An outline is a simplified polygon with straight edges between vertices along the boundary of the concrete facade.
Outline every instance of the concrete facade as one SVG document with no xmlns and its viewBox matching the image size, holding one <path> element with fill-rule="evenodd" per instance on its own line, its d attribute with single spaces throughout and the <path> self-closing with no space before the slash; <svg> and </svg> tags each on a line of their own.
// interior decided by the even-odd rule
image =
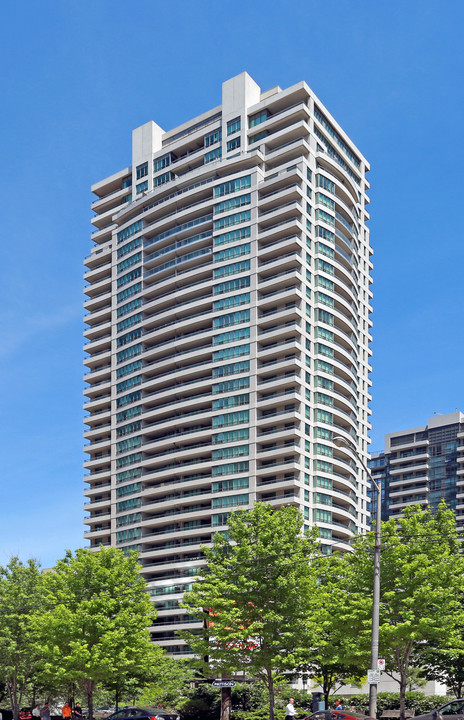
<svg viewBox="0 0 464 720">
<path fill-rule="evenodd" d="M 228 513 L 236 507 L 250 507 L 259 500 L 277 507 L 288 503 L 300 507 L 307 527 L 319 525 L 323 552 L 348 549 L 353 536 L 368 529 L 368 479 L 353 452 L 332 442 L 338 434 L 355 443 L 361 457 L 368 461 L 371 251 L 368 230 L 367 161 L 305 83 L 264 91 L 244 72 L 223 84 L 221 105 L 166 133 L 152 121 L 133 131 L 132 165 L 95 184 L 93 249 L 85 261 L 86 441 L 86 536 L 91 547 L 111 545 L 140 552 L 141 570 L 160 615 L 151 635 L 175 656 L 190 652 L 174 632 L 193 624 L 178 603 L 203 564 L 200 545 L 210 543 L 213 533 L 226 531 Z"/>
</svg>

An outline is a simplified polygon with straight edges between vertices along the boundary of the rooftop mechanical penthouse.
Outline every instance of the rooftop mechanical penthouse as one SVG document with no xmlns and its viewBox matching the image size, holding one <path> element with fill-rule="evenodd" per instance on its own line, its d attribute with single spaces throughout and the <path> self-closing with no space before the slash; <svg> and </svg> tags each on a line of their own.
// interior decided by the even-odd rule
<svg viewBox="0 0 464 720">
<path fill-rule="evenodd" d="M 182 655 L 190 652 L 174 631 L 193 624 L 178 603 L 203 565 L 200 545 L 210 543 L 213 533 L 226 531 L 230 510 L 259 502 L 300 507 L 306 526 L 319 526 L 323 552 L 348 548 L 353 535 L 368 529 L 368 480 L 352 450 L 334 445 L 333 438 L 340 435 L 353 443 L 366 463 L 369 425 L 370 259 L 366 160 L 304 81 L 284 90 L 279 87 L 263 92 L 246 72 L 222 84 L 222 104 L 167 133 L 152 121 L 132 131 L 132 164 L 94 185 L 92 251 L 85 260 L 86 442 L 86 522 L 89 546 L 111 545 L 140 552 L 141 571 L 160 614 L 151 636 L 172 654 Z"/>
</svg>

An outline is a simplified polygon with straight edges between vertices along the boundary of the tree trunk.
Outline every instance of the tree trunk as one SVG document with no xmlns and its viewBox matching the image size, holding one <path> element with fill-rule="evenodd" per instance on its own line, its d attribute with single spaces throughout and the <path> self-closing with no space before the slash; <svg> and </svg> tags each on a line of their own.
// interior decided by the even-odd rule
<svg viewBox="0 0 464 720">
<path fill-rule="evenodd" d="M 400 673 L 400 720 L 405 720 L 405 697 L 407 686 L 407 672 L 402 669 Z"/>
<path fill-rule="evenodd" d="M 329 708 L 329 697 L 331 686 L 331 682 L 329 678 L 328 674 L 323 672 L 323 686 L 322 684 L 325 705 L 325 709 L 328 710 Z"/>
<path fill-rule="evenodd" d="M 221 720 L 230 720 L 231 714 L 231 687 L 223 687 L 221 690 Z"/>
<path fill-rule="evenodd" d="M 117 686 L 115 697 L 115 706 L 117 712 L 119 708 L 119 689 Z"/>
<path fill-rule="evenodd" d="M 92 681 L 88 681 L 87 689 L 88 711 L 88 720 L 93 720 L 93 692 L 94 686 Z"/>
<path fill-rule="evenodd" d="M 270 720 L 274 720 L 275 698 L 274 684 L 273 682 L 272 671 L 268 671 L 268 681 L 269 703 L 269 716 Z"/>
</svg>

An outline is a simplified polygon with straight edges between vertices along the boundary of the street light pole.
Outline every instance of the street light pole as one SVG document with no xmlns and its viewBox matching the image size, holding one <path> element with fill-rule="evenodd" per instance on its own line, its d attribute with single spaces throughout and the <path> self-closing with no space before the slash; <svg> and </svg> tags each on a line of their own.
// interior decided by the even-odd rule
<svg viewBox="0 0 464 720">
<path fill-rule="evenodd" d="M 377 511 L 376 518 L 374 552 L 374 574 L 373 579 L 372 602 L 371 645 L 370 652 L 370 669 L 377 670 L 378 666 L 379 640 L 380 591 L 381 549 L 381 483 L 374 480 L 367 466 L 361 457 L 355 445 L 342 436 L 337 436 L 333 438 L 334 445 L 344 446 L 350 449 L 359 461 L 376 491 L 376 507 Z M 373 683 L 369 685 L 369 716 L 376 719 L 377 707 L 377 684 Z"/>
</svg>

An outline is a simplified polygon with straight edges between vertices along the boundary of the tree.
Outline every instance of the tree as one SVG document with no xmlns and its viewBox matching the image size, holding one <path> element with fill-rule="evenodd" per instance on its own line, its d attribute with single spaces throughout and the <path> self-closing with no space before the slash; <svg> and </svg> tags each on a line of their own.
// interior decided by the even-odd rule
<svg viewBox="0 0 464 720">
<path fill-rule="evenodd" d="M 45 577 L 45 601 L 48 612 L 36 617 L 35 622 L 44 656 L 41 666 L 41 679 L 44 684 L 71 682 L 76 683 L 87 696 L 90 720 L 93 718 L 93 694 L 97 684 L 122 683 L 126 678 L 143 675 L 156 662 L 162 651 L 150 643 L 149 627 L 157 614 L 147 594 L 144 580 L 140 576 L 136 553 L 131 553 L 127 558 L 120 550 L 109 547 L 95 552 L 80 548 L 74 555 L 69 551 Z"/>
<path fill-rule="evenodd" d="M 40 649 L 35 642 L 36 638 L 31 623 L 31 618 L 40 608 L 42 595 L 41 588 L 42 578 L 38 564 L 33 559 L 24 564 L 16 557 L 13 557 L 6 567 L 0 567 L 0 679 L 5 685 L 13 713 L 14 720 L 18 719 L 21 702 L 40 657 Z"/>
<path fill-rule="evenodd" d="M 318 642 L 317 646 L 313 647 L 306 672 L 322 687 L 326 707 L 329 707 L 329 695 L 336 693 L 343 684 L 360 684 L 368 666 L 369 656 L 367 649 L 359 645 L 357 634 L 357 617 L 354 613 L 350 595 L 345 592 L 345 583 L 348 570 L 347 561 L 348 556 L 337 553 L 331 556 L 323 556 L 317 560 L 319 583 L 318 593 L 321 606 L 320 617 L 320 632 L 317 638 Z"/>
<path fill-rule="evenodd" d="M 441 503 L 435 515 L 428 509 L 423 511 L 418 507 L 407 509 L 403 518 L 382 523 L 381 592 L 379 646 L 381 656 L 385 658 L 388 674 L 397 673 L 399 678 L 401 719 L 404 719 L 405 697 L 410 669 L 417 663 L 428 643 L 434 643 L 435 647 L 445 649 L 459 643 L 456 628 L 457 599 L 462 571 L 462 557 L 459 550 L 454 513 Z M 345 583 L 350 595 L 353 615 L 361 619 L 358 636 L 359 643 L 368 646 L 370 638 L 370 621 L 372 605 L 373 549 L 374 541 L 373 532 L 358 538 L 352 555 L 347 558 L 349 572 Z"/>
<path fill-rule="evenodd" d="M 183 636 L 199 656 L 208 658 L 208 672 L 218 674 L 240 670 L 262 681 L 268 690 L 270 707 L 270 720 L 274 719 L 274 685 L 279 676 L 303 666 L 314 643 L 317 629 L 317 577 L 311 562 L 316 553 L 317 543 L 315 534 L 304 536 L 302 532 L 302 517 L 296 508 L 289 506 L 277 510 L 260 502 L 251 511 L 238 510 L 229 515 L 227 536 L 216 532 L 212 547 L 204 548 L 207 564 L 205 574 L 184 597 L 184 606 L 199 617 L 207 618 L 202 635 L 184 632 Z"/>
<path fill-rule="evenodd" d="M 142 705 L 155 705 L 161 702 L 165 705 L 172 707 L 179 707 L 187 698 L 190 684 L 195 678 L 195 670 L 188 660 L 178 659 L 171 657 L 163 656 L 152 669 L 151 676 L 138 696 L 138 702 Z"/>
</svg>

